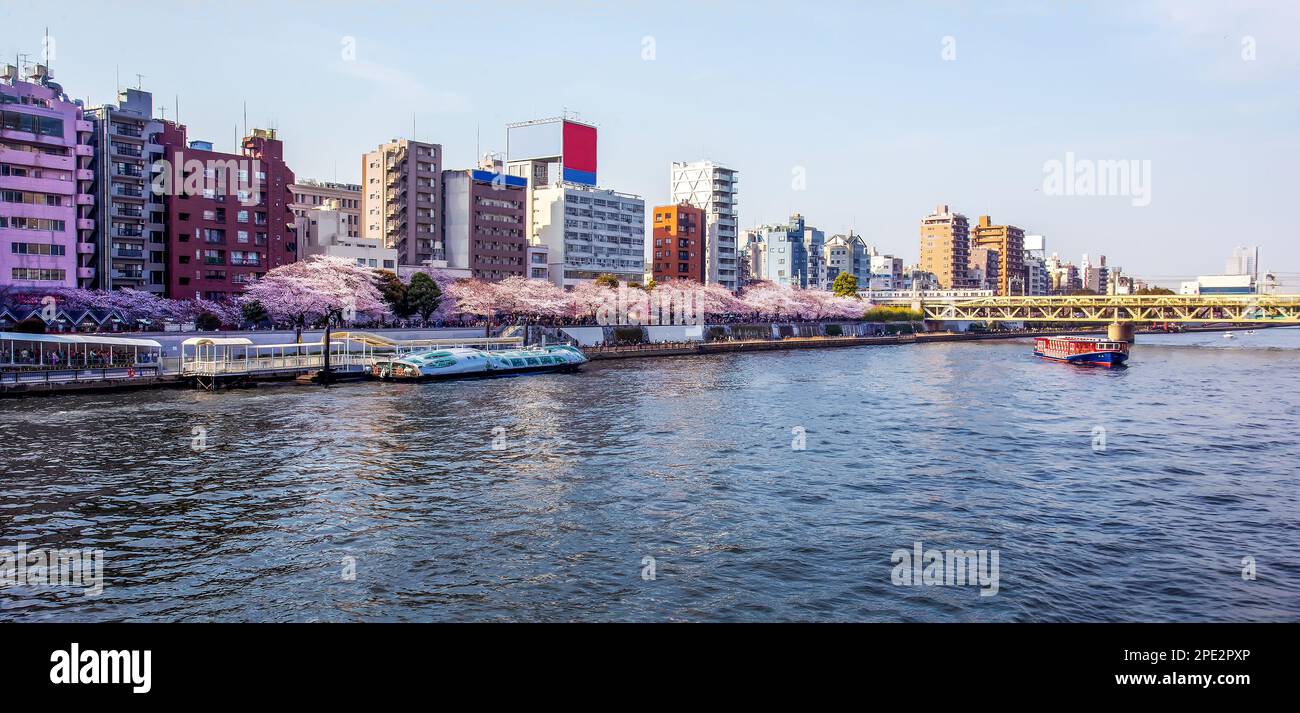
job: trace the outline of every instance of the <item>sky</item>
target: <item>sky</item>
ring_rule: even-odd
[[[599,127],[599,185],[643,196],[649,206],[668,202],[670,162],[708,158],[740,171],[738,204],[741,227],[782,222],[794,211],[830,236],[852,228],[880,251],[916,261],[919,220],[942,202],[976,220],[982,214],[1047,237],[1047,249],[1074,261],[1103,254],[1127,273],[1164,282],[1221,272],[1234,245],[1259,245],[1262,266],[1300,288],[1300,223],[1291,212],[1300,183],[1300,4],[1291,0],[1174,0],[998,2],[965,0],[888,2],[677,0],[438,2],[347,1],[265,2],[185,0],[161,4],[97,2],[20,3],[0,0],[0,57],[40,56],[45,32],[52,38],[54,76],[71,96],[96,104],[113,101],[117,85],[153,91],[156,107],[189,126],[189,136],[232,151],[246,110],[249,126],[277,128],[297,177],[359,183],[362,153],[392,138],[411,137],[444,145],[444,168],[470,168],[481,151],[505,149],[505,123],[572,113]],[[1124,161],[1134,181],[1089,187],[1079,176],[1106,161]],[[1052,184],[1048,177],[1069,156],[1076,173]]]

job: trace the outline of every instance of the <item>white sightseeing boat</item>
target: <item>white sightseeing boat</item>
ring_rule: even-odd
[[[383,380],[425,380],[501,376],[517,374],[564,371],[575,371],[588,360],[579,349],[565,344],[552,346],[505,350],[484,350],[460,347],[424,350],[375,361],[370,369],[370,376]]]

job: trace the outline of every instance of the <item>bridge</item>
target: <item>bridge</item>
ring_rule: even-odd
[[[1300,295],[1118,295],[980,297],[966,300],[920,301],[920,308],[926,320],[951,321],[1076,323],[1087,322],[1114,324],[1146,323],[1300,325]]]
[[[1300,325],[1300,295],[1213,295],[1111,295],[979,297],[971,299],[920,300],[913,302],[913,308],[922,312],[927,321],[1021,322],[1058,323],[1107,323],[1109,339],[1132,341],[1135,325],[1139,323],[1168,323],[1185,324]]]

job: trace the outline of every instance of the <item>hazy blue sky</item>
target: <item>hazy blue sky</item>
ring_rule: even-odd
[[[670,161],[710,157],[741,171],[741,225],[775,222],[797,210],[829,234],[854,227],[881,250],[916,260],[918,220],[942,201],[974,218],[982,213],[1048,236],[1048,248],[1078,262],[1081,253],[1102,254],[1131,273],[1153,277],[1217,273],[1234,244],[1259,244],[1264,268],[1300,274],[1300,237],[1293,208],[1300,185],[1300,4],[1292,0],[1077,2],[669,2],[241,2],[4,2],[0,9],[0,55],[39,54],[45,27],[55,40],[54,74],[71,95],[97,103],[112,100],[116,79],[134,87],[137,72],[172,119],[176,95],[190,134],[230,151],[246,100],[250,125],[278,127],[297,176],[358,182],[362,152],[392,137],[411,135],[444,144],[447,168],[472,165],[478,131],[483,149],[504,149],[504,123],[574,111],[600,127],[600,185],[666,202]],[[1150,161],[1150,205],[1136,208],[1130,196],[1058,196],[1044,190],[1044,164],[1069,152],[1078,159]],[[347,37],[355,38],[356,60],[342,58]],[[798,169],[807,177],[804,191],[792,186]],[[653,60],[646,60],[647,37],[653,38]]]

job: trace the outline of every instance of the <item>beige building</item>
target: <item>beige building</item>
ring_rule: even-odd
[[[295,217],[304,217],[310,211],[331,201],[335,201],[339,211],[346,216],[347,237],[361,237],[361,209],[362,187],[358,185],[327,182],[305,179],[292,185],[293,202],[289,205]]]
[[[344,211],[338,201],[328,200],[321,205],[313,208],[296,218],[299,258],[303,259],[315,255],[321,255],[345,258],[359,266],[396,271],[398,266],[398,255],[395,249],[385,247],[380,240],[350,235],[350,215]]]
[[[936,207],[935,212],[922,219],[920,227],[920,254],[919,269],[936,275],[940,289],[966,288],[970,285],[969,276],[970,242],[968,219],[965,215],[951,212],[949,206],[945,204]]]
[[[985,248],[997,251],[998,257],[996,284],[988,285],[998,296],[1006,296],[1028,294],[1025,278],[1024,259],[1024,232],[1021,228],[1010,225],[993,225],[989,216],[985,215],[979,217],[978,223],[970,234],[970,243],[972,248]]]
[[[363,237],[382,241],[385,246],[397,250],[400,265],[444,267],[446,258],[442,238],[441,194],[442,145],[403,139],[394,140],[363,156],[361,217]]]

